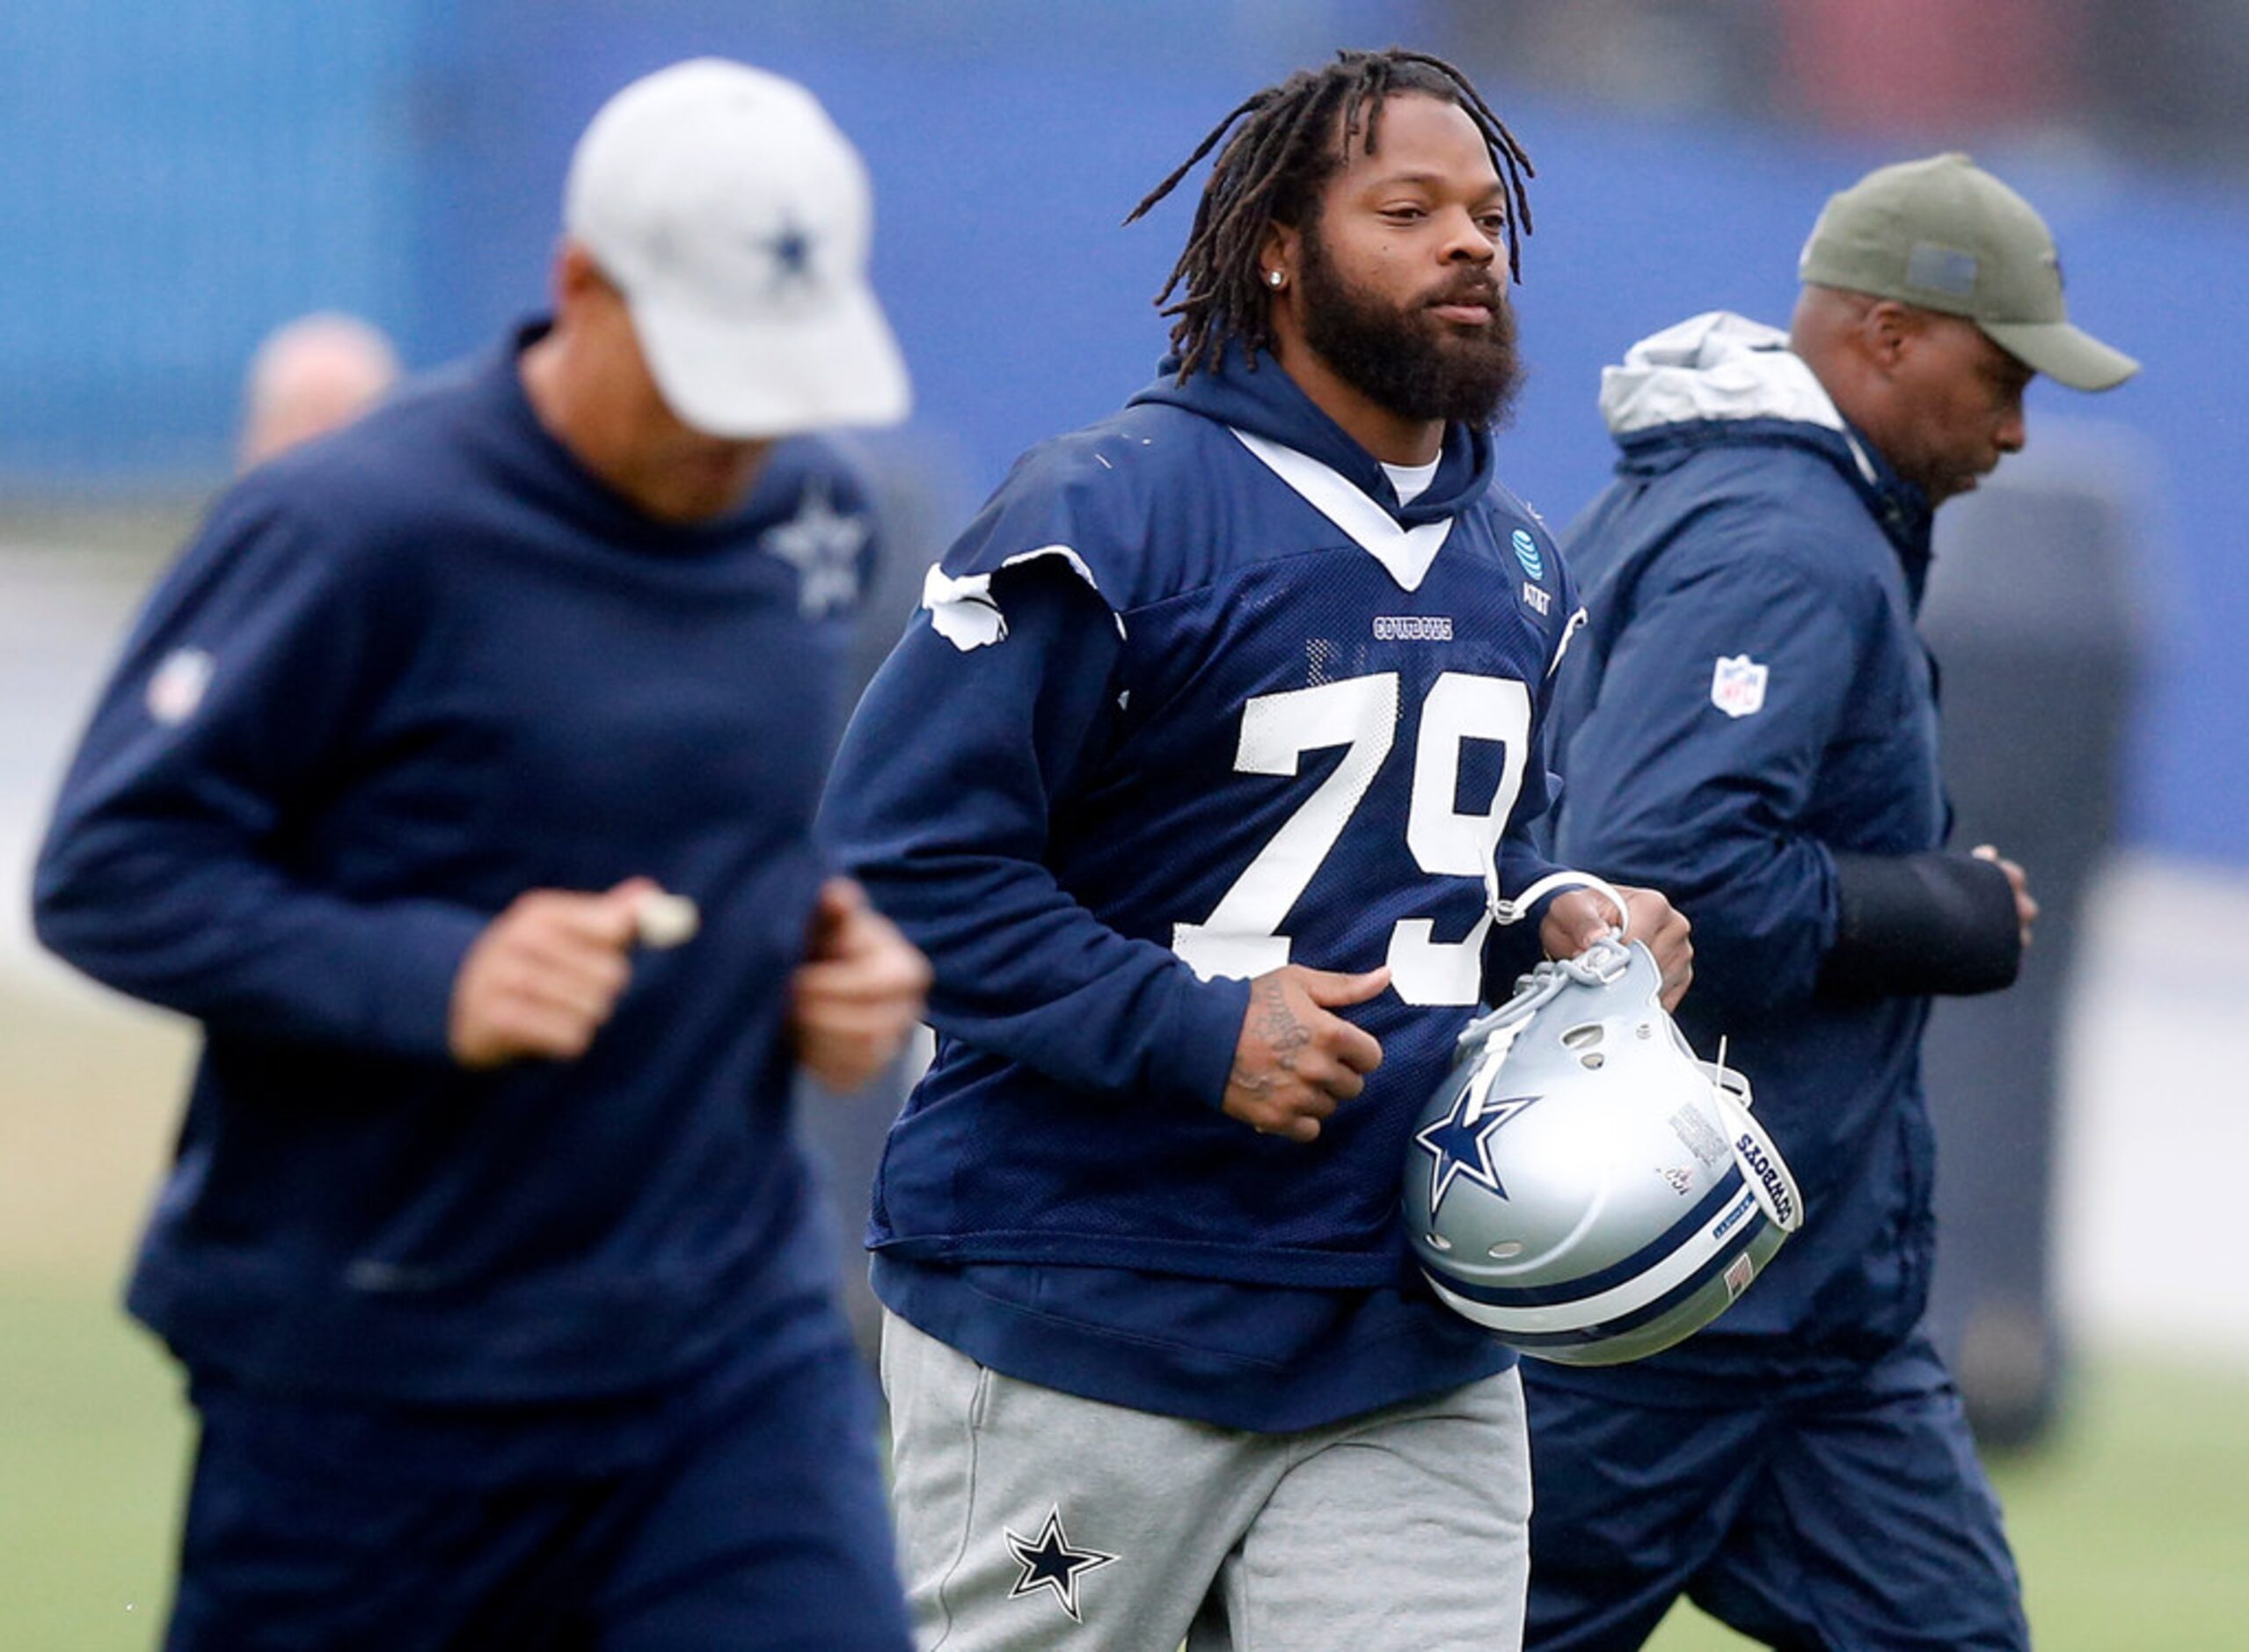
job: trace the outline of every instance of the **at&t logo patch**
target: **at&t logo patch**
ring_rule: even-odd
[[[1532,536],[1526,530],[1517,529],[1511,535],[1511,545],[1515,556],[1525,572],[1532,580],[1541,580],[1544,576],[1543,557]]]

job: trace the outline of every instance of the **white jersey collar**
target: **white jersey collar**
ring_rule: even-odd
[[[1454,524],[1453,516],[1409,528],[1398,523],[1386,509],[1333,468],[1297,450],[1234,427],[1228,427],[1242,444],[1293,490],[1376,559],[1405,592],[1416,592]]]

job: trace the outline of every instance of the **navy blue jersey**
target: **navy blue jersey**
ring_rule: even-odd
[[[1480,994],[1491,868],[1511,891],[1544,871],[1523,830],[1548,797],[1539,727],[1552,671],[1576,606],[1544,529],[1490,477],[1489,439],[1456,427],[1430,491],[1402,508],[1379,466],[1270,365],[1155,387],[1113,419],[1030,453],[930,578],[927,606],[861,705],[840,757],[823,818],[843,856],[935,963],[938,1056],[892,1133],[878,1187],[872,1233],[886,1267],[1030,1266],[1050,1310],[1065,1299],[1121,1332],[1168,1290],[1239,1308],[1257,1293],[1394,1291],[1406,1278],[1396,1197],[1411,1120],[1449,1064],[1452,1041]],[[1384,1063],[1310,1148],[1260,1136],[1219,1112],[1252,977],[1290,962],[1342,972],[1391,967],[1393,989],[1347,1013],[1383,1042]],[[1347,1412],[1502,1368],[1507,1356],[1431,1303],[1391,1325],[1388,1369],[1328,1385],[1314,1407]],[[1156,1354],[1060,1372],[1033,1349],[1008,1369],[1099,1397],[1266,1426],[1299,1418],[1288,1369],[1241,1408],[1180,1394]],[[1271,1308],[1282,1348],[1213,1325],[1201,1349],[1287,1359],[1303,1332],[1300,1305]],[[914,1278],[891,1299],[924,1301],[930,1282]],[[1069,1269],[1129,1270],[1093,1287]],[[1198,1288],[1213,1282],[1250,1288],[1232,1299]]]
[[[857,476],[821,443],[782,443],[741,514],[691,529],[652,523],[582,469],[537,421],[509,348],[249,476],[230,490],[146,607],[66,780],[35,880],[39,933],[58,953],[110,985],[200,1019],[207,1034],[174,1166],[148,1233],[130,1302],[188,1363],[252,1385],[383,1400],[481,1401],[645,1390],[748,1340],[780,1359],[798,1336],[836,1334],[802,1165],[786,1134],[785,991],[824,866],[808,833],[869,526]],[[598,889],[643,874],[701,904],[702,932],[677,952],[642,954],[613,1018],[582,1059],[468,1073],[448,1056],[448,1005],[461,956],[485,924],[528,888]]]

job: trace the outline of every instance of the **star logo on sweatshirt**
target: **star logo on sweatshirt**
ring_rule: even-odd
[[[836,511],[829,485],[823,479],[807,485],[792,520],[770,530],[763,538],[763,546],[794,567],[799,573],[800,610],[806,618],[817,618],[855,604],[860,590],[860,556],[871,530],[865,517]]]
[[[1008,1596],[1011,1600],[1047,1590],[1073,1622],[1083,1623],[1077,1589],[1083,1575],[1118,1560],[1117,1554],[1072,1546],[1060,1519],[1058,1506],[1052,1506],[1037,1536],[1026,1539],[1011,1528],[1003,1528],[1010,1551],[1021,1570]]]

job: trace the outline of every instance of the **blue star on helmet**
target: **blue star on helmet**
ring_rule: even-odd
[[[829,483],[818,479],[807,486],[792,519],[767,531],[761,542],[763,547],[793,566],[799,571],[800,610],[807,618],[820,618],[856,603],[860,587],[859,557],[871,531],[865,517],[836,511]]]
[[[1508,1197],[1491,1158],[1491,1138],[1505,1124],[1539,1098],[1534,1095],[1479,1102],[1477,1084],[1465,1085],[1449,1113],[1416,1133],[1414,1142],[1431,1155],[1430,1210],[1434,1217],[1455,1180],[1464,1175],[1503,1200]]]
[[[1044,1590],[1048,1590],[1073,1622],[1083,1622],[1078,1599],[1078,1584],[1083,1575],[1119,1559],[1114,1553],[1071,1546],[1060,1518],[1058,1506],[1052,1506],[1037,1537],[1024,1538],[1011,1528],[1003,1528],[1011,1554],[1022,1570],[1008,1594],[1011,1600]]]

